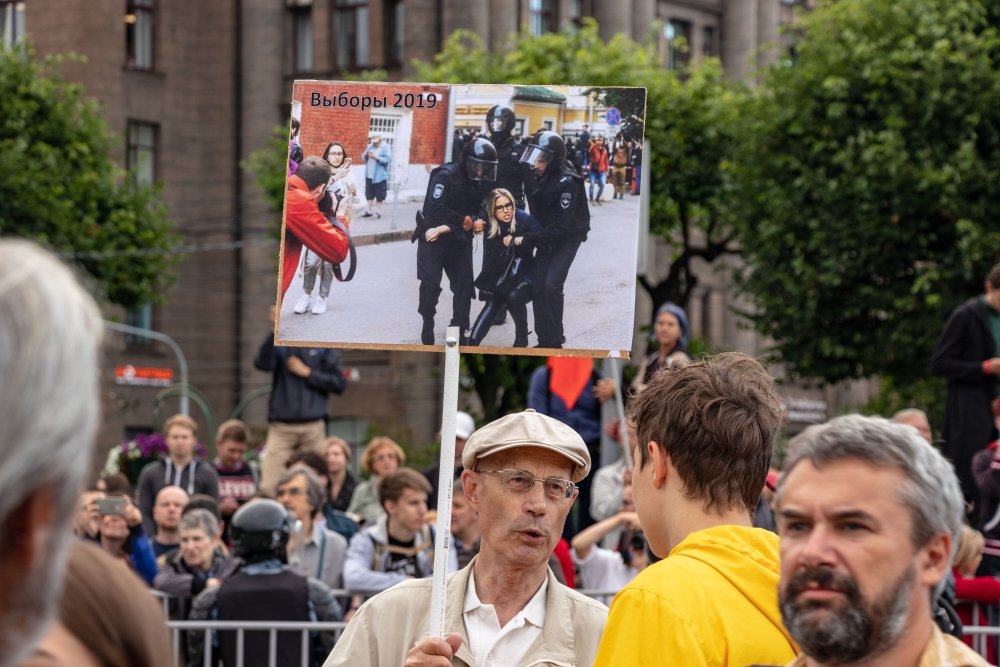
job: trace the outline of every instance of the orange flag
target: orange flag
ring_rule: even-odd
[[[549,357],[547,363],[550,372],[549,383],[549,391],[563,400],[569,410],[571,410],[590,381],[593,370],[593,360],[589,358],[557,357]]]

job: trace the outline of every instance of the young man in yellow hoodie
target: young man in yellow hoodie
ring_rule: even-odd
[[[797,648],[783,626],[776,593],[779,577],[779,539],[774,533],[753,527],[751,522],[771,459],[773,438],[781,422],[781,411],[771,378],[760,364],[743,354],[722,354],[711,360],[662,371],[632,403],[629,409],[629,427],[635,430],[633,492],[636,511],[652,551],[663,560],[646,568],[615,597],[597,656],[597,666],[626,665],[744,666],[753,663],[784,664],[793,658]]]

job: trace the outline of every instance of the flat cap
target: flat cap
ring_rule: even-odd
[[[462,456],[463,466],[467,469],[473,469],[477,460],[495,453],[519,447],[536,447],[560,453],[574,465],[572,481],[577,482],[586,477],[591,468],[591,458],[586,445],[580,436],[573,429],[559,421],[530,409],[523,412],[510,414],[494,421],[475,431],[467,441]]]

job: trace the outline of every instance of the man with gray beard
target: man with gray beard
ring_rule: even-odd
[[[7,238],[0,240],[0,490],[0,633],[0,667],[10,667],[31,653],[49,626],[62,585],[65,560],[78,498],[89,467],[90,453],[99,417],[98,356],[103,328],[101,316],[94,302],[65,265],[33,243]]]
[[[952,466],[914,428],[879,418],[847,415],[808,429],[792,440],[774,502],[781,544],[781,573],[779,599],[783,622],[803,652],[788,666],[861,665],[868,667],[977,666],[989,664],[959,640],[941,632],[932,619],[933,603],[949,573],[963,514],[962,492]]]

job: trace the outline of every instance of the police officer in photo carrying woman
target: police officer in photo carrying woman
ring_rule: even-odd
[[[441,288],[442,273],[447,275],[453,296],[451,326],[459,326],[463,345],[470,325],[470,312],[474,286],[472,252],[473,220],[482,217],[483,201],[497,179],[497,152],[490,140],[478,138],[465,143],[460,162],[442,165],[431,172],[422,210],[417,213],[417,224],[410,242],[417,242],[417,277],[420,282],[418,311],[422,317],[421,343],[432,346],[435,336],[435,315]]]
[[[564,287],[569,271],[581,244],[586,240],[590,227],[590,215],[584,183],[581,175],[565,161],[566,151],[565,143],[561,136],[551,131],[541,131],[534,136],[521,158],[530,168],[530,175],[526,178],[525,189],[530,212],[538,219],[542,227],[541,232],[525,234],[524,243],[537,247],[533,264],[535,268],[533,313],[539,348],[561,348],[565,340],[563,323],[564,317]]]

